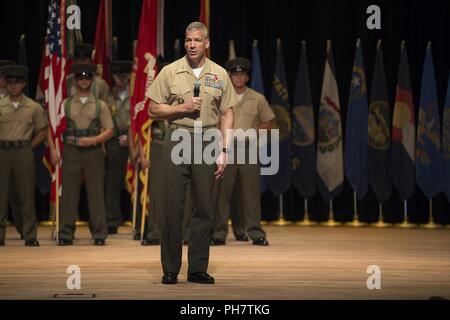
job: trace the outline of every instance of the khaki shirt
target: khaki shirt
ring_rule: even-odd
[[[241,129],[245,130],[252,129],[258,130],[260,124],[269,122],[275,118],[275,115],[272,109],[263,95],[254,90],[248,87],[245,92],[241,102],[237,104],[234,108],[234,129]]]
[[[91,87],[91,91],[94,96],[104,101],[110,108],[114,108],[115,100],[111,93],[109,86],[103,79],[97,76],[94,76],[93,81]],[[66,80],[67,84],[67,91],[69,96],[72,96],[76,94],[78,90],[74,78],[74,74],[69,74]]]
[[[130,98],[128,95],[122,101],[118,94],[120,93],[114,88],[113,88],[113,95],[115,99],[116,103],[115,104],[116,108],[112,113],[114,124],[117,129],[122,130],[126,130],[129,128],[130,124],[130,107],[131,103]]]
[[[76,127],[72,129],[84,130],[88,130],[90,126],[92,121],[96,118],[97,114],[96,109],[96,98],[91,94],[85,104],[82,103],[78,94],[75,94],[72,98],[71,106],[69,112],[71,113],[66,115],[67,120],[72,120]],[[102,129],[113,129],[114,127],[112,118],[111,113],[109,108],[104,101],[100,101],[101,109],[99,118]],[[65,107],[67,99],[62,103]]]
[[[45,111],[38,103],[23,95],[21,100],[17,109],[16,109],[8,96],[0,100],[0,140],[7,141],[27,140],[31,140],[34,134],[39,131],[46,128],[48,125],[48,120]]]
[[[182,126],[194,127],[194,121],[201,121],[203,127],[216,126],[219,121],[220,114],[233,107],[239,102],[233,86],[227,72],[220,66],[208,59],[207,58],[198,80],[200,83],[200,96],[202,99],[202,107],[199,117],[194,114],[187,114],[176,119],[172,119],[171,122]],[[197,80],[185,57],[184,57],[163,68],[146,93],[147,98],[158,104],[179,105],[189,101],[193,96],[194,84]]]

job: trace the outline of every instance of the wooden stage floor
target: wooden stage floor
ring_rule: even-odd
[[[109,237],[105,247],[93,247],[86,227],[78,228],[76,246],[70,247],[57,247],[50,239],[50,227],[40,227],[41,248],[26,248],[12,227],[8,228],[7,245],[0,248],[0,299],[55,299],[54,294],[74,293],[65,287],[68,276],[66,270],[69,265],[78,265],[81,269],[81,290],[76,293],[95,294],[97,299],[158,299],[171,300],[178,299],[261,300],[272,299],[429,299],[432,295],[450,299],[450,230],[350,228],[346,227],[331,228],[323,227],[284,227],[266,226],[270,247],[259,247],[229,239],[226,246],[212,247],[209,272],[216,278],[216,284],[212,286],[186,283],[186,259],[187,247],[184,247],[184,264],[179,277],[180,283],[174,286],[161,285],[160,247],[143,247],[131,239],[129,227],[122,227],[119,234]],[[381,267],[381,290],[367,290],[366,280],[370,276],[365,272],[370,264]]]

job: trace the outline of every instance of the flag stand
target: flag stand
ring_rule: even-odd
[[[351,222],[346,223],[347,226],[356,227],[361,227],[367,224],[362,222],[359,219],[357,203],[357,195],[355,191],[354,192],[354,214],[353,221]]]
[[[383,212],[383,208],[381,202],[379,205],[379,216],[378,221],[374,226],[378,228],[384,228],[389,227],[392,225],[384,222]]]
[[[421,225],[422,228],[431,229],[436,229],[441,227],[440,225],[436,224],[435,224],[433,216],[433,205],[432,198],[430,198],[429,201],[429,221],[427,224],[423,225]]]
[[[404,200],[404,218],[403,222],[399,225],[399,227],[404,228],[413,228],[417,225],[414,224],[411,224],[409,221],[407,210],[407,200]]]
[[[295,225],[300,226],[314,226],[318,224],[314,221],[311,221],[309,218],[308,203],[308,199],[304,199],[304,217],[302,221],[298,221]]]
[[[334,219],[333,200],[331,198],[329,202],[330,203],[329,214],[329,218],[327,222],[323,224],[324,226],[331,227],[341,226],[342,225],[341,223],[334,220]]]
[[[284,215],[283,200],[282,194],[280,194],[279,199],[279,204],[280,212],[279,219],[273,222],[272,224],[276,226],[284,226],[291,225],[292,223],[284,219]]]

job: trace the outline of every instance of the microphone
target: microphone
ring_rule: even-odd
[[[194,88],[193,93],[194,93],[194,97],[199,97],[200,95],[200,87],[201,85],[199,81],[197,79],[194,84]],[[200,111],[197,111],[193,113],[194,117],[195,118],[200,118]]]
[[[194,84],[194,97],[199,97],[200,95],[200,87],[201,85],[199,81],[196,81]]]

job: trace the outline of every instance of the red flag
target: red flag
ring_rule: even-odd
[[[144,0],[143,3],[136,52],[135,63],[131,86],[131,126],[134,141],[140,141],[145,148],[144,152],[147,152],[148,131],[152,122],[149,118],[148,113],[148,109],[149,101],[146,99],[145,94],[156,76],[157,63],[158,15],[158,0]],[[130,162],[128,166],[126,181],[127,188],[130,192],[133,188],[134,174],[134,168]],[[141,180],[143,180],[143,173],[140,173]]]
[[[67,95],[66,88],[66,76],[67,72],[66,57],[65,26],[65,16],[66,0],[50,0],[49,5],[49,12],[47,26],[46,51],[44,63],[45,67],[45,71],[43,87],[45,94],[45,99],[48,110],[50,132],[53,142],[58,153],[62,154],[62,134],[66,129],[66,120],[64,110],[63,102]],[[52,176],[52,186],[51,190],[50,201],[54,203],[56,196],[56,189],[60,195],[61,190],[61,179],[59,179],[59,187],[56,186],[56,181],[55,168],[50,165],[48,149],[46,155],[47,165],[51,170]],[[61,165],[59,168],[59,175],[61,178]]]
[[[111,80],[109,72],[109,64],[111,60],[112,54],[112,0],[101,0],[97,19],[97,24],[95,40],[94,47],[95,45],[94,62],[98,67],[98,72],[101,77],[111,86]]]

